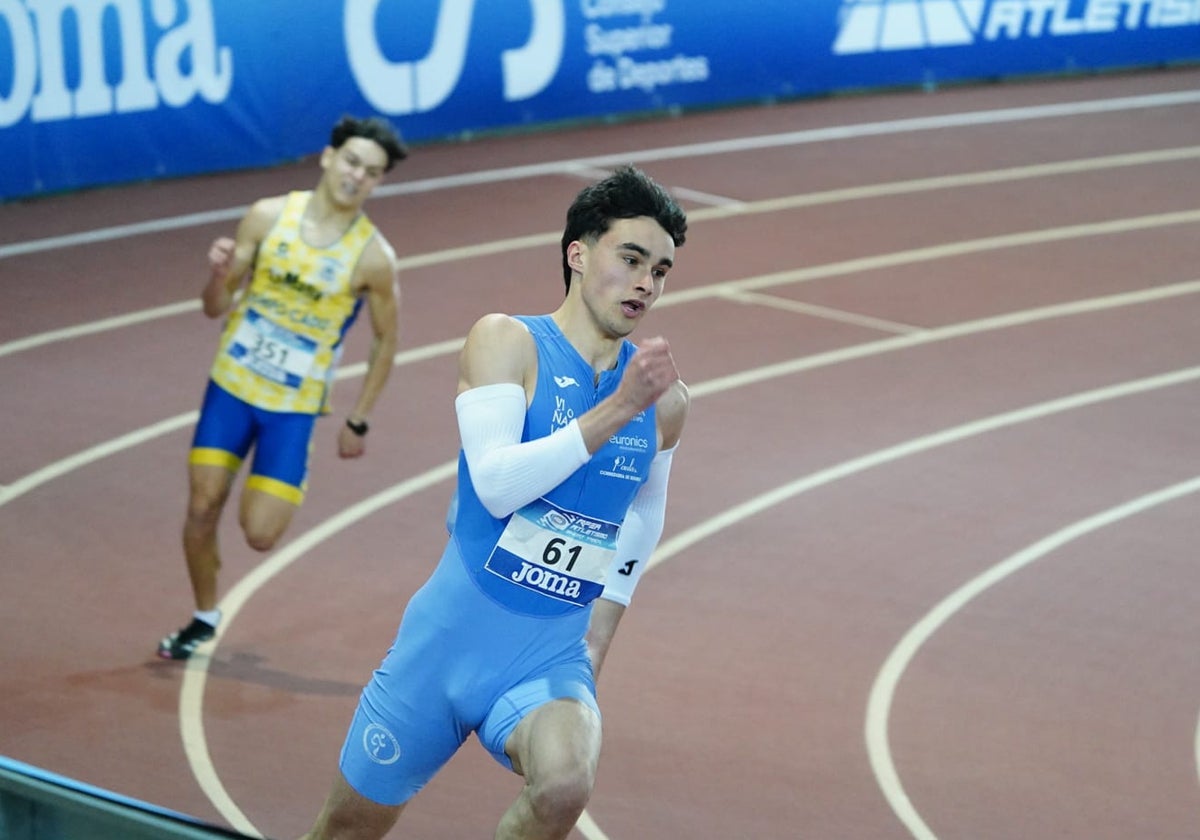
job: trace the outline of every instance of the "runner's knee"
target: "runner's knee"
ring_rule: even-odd
[[[239,520],[247,545],[256,551],[265,552],[272,549],[288,527],[296,506],[275,497],[251,490],[244,499],[239,515]]]
[[[227,494],[194,488],[190,494],[187,513],[189,522],[194,526],[214,528],[219,520],[226,498]]]
[[[247,545],[255,551],[264,552],[270,551],[275,545],[282,534],[283,528],[269,523],[260,523],[249,521],[243,523],[243,530]]]
[[[528,795],[530,806],[540,822],[546,825],[573,825],[586,806],[592,791],[594,780],[593,773],[586,767],[581,765],[548,777],[530,781]]]

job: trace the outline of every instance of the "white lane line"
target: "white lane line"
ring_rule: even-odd
[[[1200,292],[1200,280],[1126,293],[1121,293],[1031,309],[929,329],[923,331],[849,346],[772,364],[715,378],[689,387],[689,393],[698,396],[739,387],[746,384],[906,348],[1030,324],[1042,321],[1117,308]]]
[[[422,346],[398,353],[394,357],[394,365],[400,366],[426,360],[440,356],[459,352],[463,345],[465,338],[456,338]],[[350,378],[354,378],[365,375],[367,368],[367,362],[363,361],[339,367],[335,374],[335,379],[340,380]]]
[[[1200,101],[1200,94],[1192,92],[1148,97],[1132,97],[1116,100],[1105,100],[1088,103],[1075,103],[1065,106],[1044,106],[1022,109],[1006,109],[990,112],[978,112],[977,119],[971,119],[971,114],[955,115],[958,119],[934,118],[894,121],[890,123],[860,126],[861,132],[851,135],[844,129],[822,130],[794,135],[777,135],[772,143],[770,138],[758,138],[767,142],[752,143],[738,147],[730,144],[703,144],[684,148],[688,151],[671,155],[669,150],[660,150],[660,154],[652,157],[623,155],[617,157],[592,159],[592,163],[610,160],[614,163],[629,161],[637,162],[703,154],[714,154],[802,142],[814,142],[851,136],[887,133],[894,131],[914,131],[958,125],[979,124],[1013,120],[1042,118],[1131,108],[1160,107]],[[0,259],[20,253],[28,253],[53,247],[66,247],[88,241],[99,241],[120,236],[103,236],[102,231],[90,233],[96,238],[88,239],[89,233],[70,237],[60,237],[12,246],[0,246]],[[142,233],[163,230],[188,224],[201,224],[240,217],[245,208],[235,208],[227,211],[220,211],[205,221],[193,221],[209,214],[194,214],[189,217],[176,217],[175,224],[170,220],[157,220],[152,226],[124,226]],[[530,177],[525,174],[517,175],[511,169],[507,177]],[[37,247],[39,243],[54,242],[47,247]],[[871,125],[880,128],[887,126],[886,130],[872,130]],[[134,235],[130,230],[119,235]],[[932,120],[944,120],[939,124],[934,124]],[[0,504],[6,502],[8,498],[0,498]],[[1200,739],[1196,750],[1200,756]],[[435,188],[430,184],[426,184],[426,189]],[[420,191],[410,187],[409,192]],[[542,244],[540,238],[533,244]],[[744,208],[734,206],[739,212]]]
[[[750,278],[670,291],[656,304],[656,308],[690,302],[697,299],[825,278],[1000,249],[1050,243],[1094,236],[1105,236],[1200,221],[1200,210],[1176,212],[1024,232],[937,245],[757,276]],[[39,334],[0,345],[0,357],[55,341],[72,339],[101,331],[121,328],[153,319],[199,310],[199,299],[131,313],[125,315]],[[434,252],[401,259],[401,269],[476,258],[480,256],[559,242],[561,235],[547,233]]]
[[[1198,720],[1195,737],[1194,757],[1198,779],[1200,779],[1200,718]]]
[[[0,344],[0,357],[27,350],[58,341],[69,340],[96,333],[123,328],[144,322],[200,310],[200,300],[196,299],[131,312],[124,315],[111,317],[74,326],[45,332]]]
[[[588,159],[595,165],[618,165],[628,162],[637,163],[731,153],[864,137],[1055,118],[1079,116],[1126,110],[1192,105],[1200,102],[1200,89],[1157,94],[1034,106],[1007,108],[864,123],[710,142],[649,150],[641,153],[611,155]]]
[[[142,444],[159,436],[167,434],[195,423],[199,411],[191,411],[142,428],[81,451],[30,473],[0,491],[0,507],[20,497],[43,484],[116,453]]]
[[[745,212],[747,202],[729,197],[717,195],[686,187],[675,185],[668,189],[677,200],[690,201],[700,204],[732,209],[736,213]]]
[[[922,818],[905,792],[891,754],[888,735],[888,720],[897,685],[908,665],[923,645],[950,619],[978,595],[1029,565],[1067,544],[1094,531],[1200,490],[1200,476],[1142,496],[1069,525],[1000,562],[954,591],[939,603],[905,634],[886,660],[878,674],[870,692],[866,717],[865,736],[870,762],[878,784],[895,814],[916,840],[937,840],[936,836]]]
[[[662,543],[649,562],[648,569],[702,540],[732,525],[810,490],[906,457],[993,431],[1106,401],[1182,384],[1200,379],[1200,367],[1194,367],[1083,392],[973,421],[855,458],[781,486],[736,506]],[[699,386],[695,391],[705,394],[710,390]]]
[[[569,174],[582,180],[592,181],[599,180],[612,174],[612,170],[607,168],[602,168],[581,163],[570,166]]]
[[[131,432],[81,451],[37,470],[22,477],[12,484],[0,487],[0,507],[50,481],[116,453],[144,444],[155,438],[194,424],[198,417],[198,410],[192,410]],[[394,358],[395,365],[403,365],[458,351],[462,344],[462,339],[454,339],[398,353]],[[341,367],[334,376],[337,380],[364,375],[367,365],[362,362]]]
[[[760,293],[733,289],[722,292],[721,297],[735,302],[761,306],[808,315],[826,320],[830,320],[890,333],[903,334],[922,332],[925,328],[900,323],[847,311]]]
[[[221,600],[223,619],[213,640],[203,645],[187,662],[180,691],[179,712],[182,740],[189,763],[202,789],[221,814],[240,832],[262,836],[228,794],[215,771],[207,746],[202,712],[203,696],[212,652],[249,598],[308,551],[379,509],[454,477],[457,470],[457,459],[422,473],[347,508],[308,531],[249,571]]]
[[[847,347],[764,366],[689,386],[692,396],[701,396],[767,379],[915,346],[1058,318],[1200,293],[1200,280],[1181,283],[1043,307],[960,323]],[[132,432],[82,451],[24,476],[0,493],[0,507],[53,479],[98,460],[193,423],[198,415],[198,411],[191,411]],[[395,363],[400,365],[458,351],[463,339],[459,338],[397,354]],[[337,379],[363,375],[367,364],[359,363],[338,370]],[[758,282],[757,278],[707,287],[712,296],[731,286]],[[769,275],[773,283],[788,282],[779,279],[782,275]],[[685,298],[685,302],[704,297],[692,295]],[[671,299],[664,297],[658,305],[665,305]]]
[[[883,198],[933,191],[991,185],[1033,179],[1072,175],[1111,169],[1193,160],[1200,157],[1200,146],[1182,147],[1029,165],[852,187],[746,202],[742,207],[720,208],[706,208],[689,213],[689,219],[710,220],[747,213],[771,213],[856,200]]]
[[[664,543],[648,562],[650,569],[692,544],[802,492],[888,462],[992,430],[1098,402],[1200,378],[1200,367],[1091,391],[973,422],[868,455],[811,475],[742,504]],[[385,505],[453,476],[457,462],[451,461],[347,509],[304,535],[275,554],[241,580],[221,603],[226,617],[215,639],[204,649],[210,654],[230,625],[234,616],[256,591],[312,547]],[[189,660],[180,700],[181,735],[194,775],[219,812],[241,831],[253,834],[256,830],[226,792],[213,765],[204,740],[202,703],[209,659],[207,655]],[[735,378],[742,386],[765,378],[754,371],[742,377],[725,377],[717,387],[702,382],[690,391],[696,397],[734,387]],[[589,840],[605,840],[604,834],[589,816],[578,826]]]
[[[736,281],[728,281],[711,286],[675,289],[666,294],[655,306],[673,305],[711,296],[714,288],[728,290],[752,290],[880,269],[1001,249],[1051,243],[1095,236],[1105,236],[1180,224],[1200,223],[1200,210],[1190,210],[1022,232],[942,244],[773,273]]]
[[[484,243],[463,246],[399,258],[397,264],[401,271],[466,260],[492,255],[533,248],[544,247],[558,244],[561,240],[562,231],[538,233],[506,239],[494,240]]]
[[[585,809],[580,816],[575,827],[587,840],[609,840],[608,836],[603,832],[591,816],[589,812]]]
[[[689,220],[694,223],[842,202],[977,185],[1119,167],[1176,161],[1200,157],[1200,146],[1128,154],[996,170],[984,172],[873,185],[707,208],[690,212]],[[0,357],[60,340],[67,340],[109,329],[116,329],[159,317],[165,317],[200,310],[199,299],[190,300],[30,336],[0,345]],[[561,232],[545,232],[401,257],[398,262],[401,271],[526,249],[551,246],[560,242]],[[1005,247],[1026,243],[1021,237],[1033,237],[1027,243],[1049,241],[1036,238],[1040,232],[1012,234],[1014,240],[999,238],[980,240],[980,248]],[[1061,229],[1078,236],[1120,233],[1110,225],[1122,223],[1118,219],[1089,234],[1087,225]],[[1154,225],[1156,219],[1165,224],[1188,223],[1190,218],[1177,221],[1170,214],[1144,217],[1131,231]],[[848,261],[839,273],[881,267],[885,264]],[[920,250],[907,253],[924,260]]]
[[[245,205],[213,211],[194,213],[104,228],[4,245],[0,245],[0,259],[47,251],[122,239],[131,237],[240,219],[249,208]]]
[[[180,697],[181,736],[193,773],[218,812],[241,832],[257,834],[257,830],[226,792],[207,749],[203,728],[203,696],[211,655],[234,618],[252,596],[309,549],[384,506],[454,476],[457,462],[452,461],[368,498],[322,523],[267,559],[238,582],[220,604],[225,617],[216,636],[188,661]],[[799,479],[740,504],[664,542],[649,560],[647,570],[653,569],[681,551],[722,530],[807,491],[887,463],[996,430],[1094,404],[1200,379],[1200,366],[1075,394],[970,422],[859,457]],[[589,840],[605,840],[605,836],[590,816],[578,826]]]
[[[626,163],[643,164],[658,161],[732,153],[861,137],[1084,115],[1116,111],[1189,105],[1200,102],[1200,90],[1017,108],[1011,108],[866,123],[668,147],[518,166],[382,185],[375,190],[374,197],[387,197],[555,175],[573,175],[586,168],[602,169]],[[236,207],[9,244],[0,246],[0,259],[241,218],[247,207]]]

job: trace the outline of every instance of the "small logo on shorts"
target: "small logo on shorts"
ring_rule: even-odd
[[[381,765],[390,765],[398,760],[401,752],[400,747],[396,739],[389,730],[378,724],[373,723],[366,728],[363,735],[363,747],[369,759],[374,762]]]

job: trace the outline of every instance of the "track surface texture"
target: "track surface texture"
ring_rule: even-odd
[[[536,313],[552,310],[562,294],[558,242],[566,206],[582,186],[620,163],[634,162],[677,193],[692,222],[665,295],[637,335],[666,335],[694,402],[675,466],[665,536],[616,639],[599,687],[606,737],[595,795],[575,834],[588,840],[1199,838],[1200,579],[1200,70],[1189,69],[819,100],[417,148],[367,206],[404,261],[399,366],[374,414],[366,458],[341,463],[334,449],[339,414],[318,424],[309,496],[281,545],[265,556],[244,546],[231,508],[222,524],[224,626],[214,646],[185,665],[156,659],[156,640],[185,620],[191,605],[180,547],[188,442],[219,327],[198,311],[207,247],[255,198],[315,184],[316,162],[0,204],[0,273],[10,297],[0,312],[0,616],[0,754],[242,831],[285,839],[307,829],[328,787],[358,692],[390,643],[404,604],[440,555],[457,441],[453,409],[456,352],[469,325],[485,312]],[[487,837],[520,784],[471,741],[407,810],[393,836],[447,840]],[[350,337],[334,407],[344,412],[361,376],[369,329],[360,323]]]

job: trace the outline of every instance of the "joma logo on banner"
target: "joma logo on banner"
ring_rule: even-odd
[[[0,33],[6,24],[12,47],[11,85],[7,95],[0,89],[0,128],[12,125],[27,116],[35,123],[152,110],[163,104],[181,108],[197,97],[217,105],[230,95],[234,62],[230,48],[217,46],[211,0],[185,0],[181,3],[134,0],[23,0],[0,0]],[[421,60],[393,62],[384,55],[375,26],[376,13],[382,0],[346,0],[343,7],[345,44],[350,68],[363,95],[379,111],[393,115],[431,111],[452,95],[462,75],[475,0],[442,0],[430,50]],[[541,92],[559,70],[565,41],[564,0],[530,0],[533,24],[526,44],[500,53],[505,101],[524,100]],[[114,11],[122,77],[114,87],[107,80],[104,14]],[[68,14],[74,21],[78,39],[78,84],[69,88],[63,33]],[[154,44],[147,43],[146,8],[163,34]],[[602,4],[612,0],[583,0]]]
[[[6,25],[12,48],[11,86],[6,98],[0,90],[0,128],[14,124],[28,113],[33,123],[150,110],[164,103],[175,108],[186,105],[198,95],[210,103],[221,103],[228,95],[233,79],[233,60],[229,49],[216,46],[212,10],[209,0],[192,0],[184,4],[190,13],[181,19],[176,14],[176,3],[148,3],[154,22],[164,33],[149,50],[142,0],[26,0],[24,6],[17,0],[0,0],[0,22]],[[113,87],[106,79],[103,15],[107,9],[115,11],[123,78]],[[62,32],[68,12],[72,15],[78,35],[78,82],[72,91],[67,84],[67,69]]]

